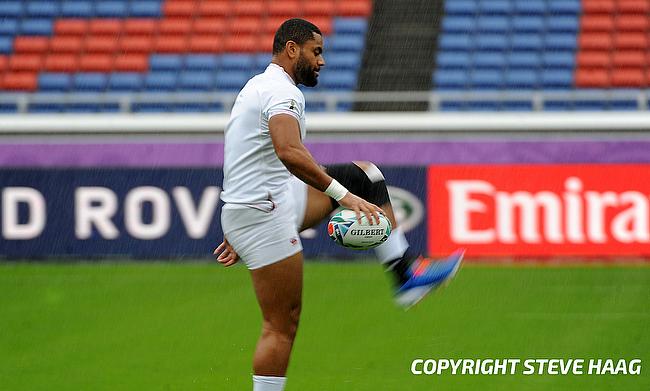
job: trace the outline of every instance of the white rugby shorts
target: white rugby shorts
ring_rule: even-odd
[[[307,184],[292,176],[289,186],[289,193],[285,202],[276,204],[272,210],[261,208],[255,208],[238,204],[225,204],[221,213],[221,224],[225,237],[237,253],[248,269],[253,270],[278,262],[303,250],[302,245],[298,231],[303,221],[307,200]]]

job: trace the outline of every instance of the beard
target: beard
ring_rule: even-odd
[[[295,72],[296,80],[297,84],[302,84],[308,87],[312,87],[316,86],[318,82],[317,78],[316,71],[302,55],[300,55],[295,67]]]

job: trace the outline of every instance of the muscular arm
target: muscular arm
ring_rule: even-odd
[[[321,191],[327,189],[332,179],[317,163],[309,152],[302,143],[298,121],[293,117],[287,114],[279,114],[272,117],[269,122],[270,135],[277,155],[290,172],[298,178],[309,185]]]

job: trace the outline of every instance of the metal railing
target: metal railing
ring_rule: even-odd
[[[326,112],[335,112],[340,104],[384,102],[427,102],[429,111],[439,111],[444,103],[482,102],[511,103],[515,102],[529,104],[533,111],[543,111],[547,102],[558,101],[578,102],[615,101],[635,102],[637,111],[648,111],[649,90],[580,90],[558,91],[438,91],[434,92],[424,91],[358,92],[305,92],[306,101],[310,104],[322,105]],[[230,110],[237,95],[236,93],[212,92],[136,93],[112,93],[0,93],[0,104],[16,105],[17,113],[28,113],[31,105],[40,104],[104,104],[117,105],[120,112],[126,113],[133,112],[137,104],[219,104],[225,112]]]

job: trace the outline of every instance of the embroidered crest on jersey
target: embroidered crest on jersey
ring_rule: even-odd
[[[297,111],[296,108],[297,104],[295,100],[292,99],[290,102],[290,106],[289,109],[292,110]]]

